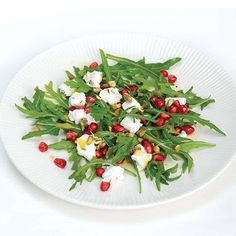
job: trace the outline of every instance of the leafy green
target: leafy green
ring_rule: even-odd
[[[92,89],[92,88],[85,83],[82,79],[78,80],[74,80],[66,81],[65,84],[70,87],[73,88],[75,88],[77,92],[81,92],[86,93]]]
[[[207,148],[217,146],[214,144],[202,141],[189,141],[191,142],[187,142],[185,143],[179,144],[181,150],[185,152],[189,152],[193,149],[200,148]]]
[[[103,50],[101,49],[99,49],[100,55],[102,60],[103,68],[107,79],[109,82],[112,78],[108,63],[106,56]]]
[[[73,143],[70,141],[63,140],[59,141],[59,142],[48,145],[49,148],[57,150],[65,150],[69,152],[72,152],[75,148],[76,147],[75,143]]]

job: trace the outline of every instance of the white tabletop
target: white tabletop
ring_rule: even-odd
[[[131,211],[105,211],[87,208],[74,205],[55,198],[37,188],[22,176],[10,162],[2,144],[0,145],[0,235],[58,235],[94,235],[98,234],[105,235],[120,235],[125,232],[134,235],[141,235],[145,234],[152,235],[236,235],[235,223],[236,219],[236,183],[236,160],[233,161],[223,174],[205,188],[191,195],[180,200],[150,209]],[[0,10],[0,26],[1,30],[0,45],[0,95],[1,97],[12,77],[21,66],[37,54],[50,47],[63,41],[89,34],[105,32],[138,32],[151,33],[187,44],[192,47],[200,50],[212,57],[228,71],[235,80],[236,69],[235,65],[236,59],[236,34],[235,30],[236,18],[236,10],[202,10],[194,11],[186,9],[182,10],[154,9],[150,10],[134,9],[107,9],[79,10],[79,3],[76,9],[72,7],[69,13],[68,8],[64,11],[62,6],[50,5],[50,11],[39,6],[35,8],[24,6],[23,10],[13,6]]]

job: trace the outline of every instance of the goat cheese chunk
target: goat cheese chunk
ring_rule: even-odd
[[[94,118],[89,114],[88,114],[83,110],[85,109],[76,109],[72,111],[69,111],[69,112],[68,116],[70,120],[76,122],[74,123],[78,124],[80,123],[82,119],[86,119],[88,125],[93,122],[95,122]]]
[[[106,88],[108,89],[103,89],[99,94],[99,95],[103,101],[111,105],[113,105],[117,103],[119,103],[122,98],[122,95],[120,94],[118,89],[116,88]]]
[[[140,171],[144,169],[148,163],[152,158],[152,154],[146,152],[145,148],[140,144],[139,144],[135,147],[137,148],[134,153],[131,157],[131,159],[135,161],[137,165],[138,170]]]
[[[103,73],[102,72],[94,71],[92,72],[87,72],[83,77],[83,78],[88,86],[96,88],[96,87],[100,87],[100,83],[101,83],[103,77]]]
[[[69,105],[71,106],[75,106],[84,105],[86,101],[86,97],[84,93],[81,93],[75,92],[70,96],[69,101]]]
[[[139,119],[134,118],[134,119],[129,117],[125,117],[121,122],[120,124],[126,129],[130,131],[131,133],[135,133],[139,130],[142,125],[142,124]]]
[[[139,109],[141,106],[140,104],[136,99],[132,98],[133,99],[129,102],[127,101],[122,104],[122,108],[125,110],[128,109],[127,112],[131,112],[131,110],[135,108]]]
[[[77,146],[77,153],[82,156],[86,158],[89,161],[91,161],[94,156],[96,151],[95,143],[93,140],[89,145],[87,141],[88,141],[89,135],[85,134],[78,138],[77,138],[76,142]]]
[[[123,180],[124,176],[124,168],[123,168],[119,166],[109,166],[105,171],[102,176],[104,182],[109,182],[115,180]]]

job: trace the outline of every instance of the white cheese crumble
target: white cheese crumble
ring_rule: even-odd
[[[139,143],[136,147],[140,148],[139,149],[135,150],[134,154],[131,157],[131,159],[135,161],[137,165],[138,170],[140,171],[144,169],[148,163],[152,158],[152,154],[146,152],[145,148],[140,144]]]
[[[119,166],[109,166],[105,171],[102,176],[104,182],[109,182],[115,180],[123,180],[124,176],[124,168],[123,168]]]
[[[135,108],[139,109],[141,106],[140,104],[136,99],[132,98],[133,99],[129,102],[127,101],[122,104],[122,108],[125,110],[128,109],[127,112],[131,112],[132,109],[134,108]],[[129,109],[130,107],[131,109]]]
[[[126,129],[130,131],[131,133],[135,133],[139,130],[142,125],[142,124],[139,119],[134,118],[134,119],[129,117],[125,117],[121,122],[120,124]]]
[[[75,122],[76,124],[81,123],[79,122],[83,119],[86,119],[88,124],[88,125],[93,122],[95,122],[95,121],[91,115],[86,113],[84,110],[85,109],[76,109],[72,111],[69,111],[69,112],[68,116],[70,120]]]
[[[120,94],[118,89],[116,88],[106,88],[108,89],[103,89],[99,94],[99,95],[103,101],[110,104],[111,105],[115,105],[113,104],[119,103],[122,98],[122,95]]]
[[[91,161],[92,159],[95,155],[96,150],[95,143],[93,140],[89,145],[87,142],[87,141],[89,137],[89,135],[85,134],[81,136],[82,137],[77,138],[76,142],[77,146],[77,150],[78,154],[86,158],[87,160]]]
[[[179,137],[187,138],[186,137],[188,136],[186,132],[182,130],[180,134],[179,133]]]
[[[74,89],[68,86],[64,83],[59,86],[60,91],[66,95],[66,96],[70,96],[74,93]]]
[[[84,105],[86,101],[86,97],[84,93],[81,93],[75,92],[71,95],[73,96],[70,96],[69,101],[69,105],[71,106],[75,106]]]
[[[100,87],[100,82],[101,82],[103,77],[103,73],[102,72],[94,71],[92,72],[87,72],[84,76],[83,78],[87,84],[88,85],[91,87]]]

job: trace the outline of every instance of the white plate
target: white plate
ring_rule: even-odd
[[[40,188],[60,198],[71,202],[96,208],[125,209],[148,207],[169,201],[185,195],[203,186],[218,175],[230,162],[235,152],[236,128],[234,124],[236,119],[236,88],[232,80],[221,67],[201,53],[183,45],[163,39],[152,36],[125,34],[106,34],[97,36],[86,37],[61,44],[43,53],[31,60],[23,69],[19,71],[11,82],[2,100],[0,111],[0,127],[2,140],[12,162],[22,174]],[[207,140],[217,144],[216,148],[207,149],[193,153],[195,165],[191,174],[187,174],[178,181],[174,182],[169,186],[162,186],[161,192],[157,191],[153,183],[143,178],[143,194],[138,193],[137,179],[127,175],[123,183],[116,183],[109,192],[104,193],[99,191],[99,184],[96,180],[92,184],[86,183],[72,191],[67,191],[72,182],[66,178],[71,174],[70,168],[62,170],[53,165],[52,160],[48,158],[49,154],[65,157],[66,153],[51,151],[44,153],[38,152],[37,145],[40,140],[53,141],[49,138],[37,138],[33,140],[25,141],[21,140],[22,135],[29,131],[32,121],[27,119],[15,109],[14,104],[21,104],[20,98],[24,96],[31,96],[36,85],[42,85],[52,80],[59,85],[65,78],[65,71],[75,65],[80,66],[96,61],[100,61],[98,49],[103,48],[106,52],[138,60],[145,55],[148,62],[162,61],[179,55],[183,60],[171,71],[176,75],[181,86],[187,88],[193,85],[196,92],[203,96],[213,95],[217,102],[207,108],[203,115],[211,120],[227,133],[227,137],[223,137],[206,128],[200,128],[197,134],[198,139]]]

